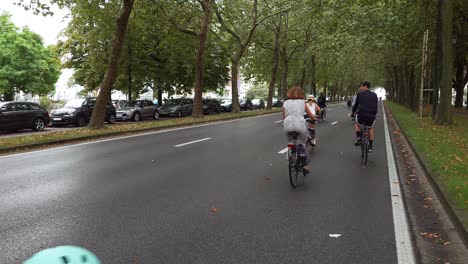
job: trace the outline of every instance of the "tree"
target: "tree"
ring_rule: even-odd
[[[46,95],[55,91],[55,86],[60,74],[60,61],[53,47],[44,47],[42,39],[38,34],[31,32],[27,27],[20,31],[11,23],[9,15],[0,15],[0,94],[3,94],[4,100],[13,100],[15,94],[19,92],[28,93],[35,95]]]
[[[123,1],[119,17],[117,21],[117,26],[112,46],[112,50],[109,64],[108,65],[106,73],[102,82],[100,90],[89,126],[90,128],[99,129],[103,127],[105,116],[105,110],[107,101],[110,97],[113,86],[117,77],[119,62],[121,55],[122,48],[124,43],[128,20],[135,0],[123,0]]]
[[[212,6],[215,0],[200,0],[199,3],[201,7],[203,14],[201,21],[200,30],[196,31],[180,25],[171,17],[167,17],[169,21],[181,31],[181,32],[186,33],[195,37],[198,38],[198,45],[196,57],[195,68],[195,85],[194,89],[195,93],[194,104],[193,108],[192,115],[195,118],[203,117],[203,110],[202,95],[204,88],[204,75],[205,71],[204,66],[204,59],[205,53],[207,46],[207,38],[211,16]],[[163,8],[161,14],[166,14],[166,12]]]
[[[254,85],[253,86],[247,93],[247,98],[252,99],[256,98],[261,99],[263,99],[268,98],[269,92],[268,86],[264,83],[258,83]]]
[[[441,44],[442,58],[440,88],[440,102],[438,107],[435,121],[439,124],[452,124],[452,118],[451,106],[452,97],[453,63],[453,45],[452,40],[453,24],[452,20],[453,16],[453,5],[452,0],[439,0],[439,5],[441,17],[440,16],[442,30],[441,35]]]

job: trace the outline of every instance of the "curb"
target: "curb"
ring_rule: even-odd
[[[109,138],[122,135],[136,134],[145,132],[156,131],[160,131],[174,128],[183,127],[193,127],[199,125],[204,125],[212,123],[218,123],[226,121],[230,121],[238,119],[252,118],[256,117],[277,114],[281,111],[274,111],[255,115],[244,116],[236,117],[231,117],[222,119],[206,121],[197,123],[178,124],[174,125],[169,125],[161,127],[154,127],[138,129],[131,130],[125,131],[116,131],[98,135],[85,136],[67,139],[55,140],[47,142],[41,143],[34,143],[30,144],[20,145],[13,147],[0,148],[0,155],[5,154],[9,154],[27,150],[32,150],[40,148],[61,145],[68,143],[72,143],[81,142],[89,140]]]
[[[437,183],[433,178],[432,171],[426,158],[419,152],[417,148],[409,139],[407,135],[398,121],[394,116],[391,110],[388,106],[384,106],[386,107],[400,129],[401,133],[405,138],[413,151],[417,159],[420,163],[422,168],[427,175],[431,186],[434,190],[439,200],[446,210],[448,215],[454,226],[456,230],[459,234],[463,241],[466,247],[468,247],[468,233],[466,229],[456,214],[455,210],[447,200],[440,189]]]

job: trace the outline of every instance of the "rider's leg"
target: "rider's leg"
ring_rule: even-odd
[[[360,145],[361,141],[361,127],[359,123],[358,124],[359,120],[356,116],[357,122],[355,124],[355,129],[356,135],[355,146],[356,146]]]
[[[355,125],[355,130],[357,138],[360,138],[361,136],[361,125],[360,127],[359,123],[356,122]]]
[[[307,166],[310,162],[310,158],[309,151],[307,151],[305,145],[306,147],[306,141],[308,136],[307,134],[308,132],[304,133],[306,134],[300,134],[298,137],[298,143],[301,144],[302,144],[304,152],[305,152],[306,160],[306,165],[302,168],[307,172],[311,171],[310,170],[308,166]]]

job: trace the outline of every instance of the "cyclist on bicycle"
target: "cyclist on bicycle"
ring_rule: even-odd
[[[376,118],[378,103],[378,99],[377,95],[373,92],[369,90],[371,84],[367,81],[363,81],[360,85],[359,91],[356,97],[355,105],[353,107],[351,116],[354,117],[357,110],[357,115],[355,127],[356,134],[357,138],[355,142],[355,146],[359,146],[361,142],[361,125],[365,124],[365,125],[369,127],[369,152],[372,152],[373,145],[374,133],[373,126]]]
[[[304,172],[309,172],[310,171],[307,165],[310,161],[309,154],[305,147],[307,140],[308,134],[307,127],[304,121],[304,111],[313,120],[316,118],[304,101],[305,95],[303,90],[299,86],[294,86],[287,91],[287,96],[288,100],[285,101],[282,108],[282,115],[284,130],[287,134],[288,140],[289,143],[292,139],[289,133],[294,132],[300,133],[297,138],[297,143],[301,145],[303,150],[305,151],[306,159],[306,166],[303,167]]]
[[[317,116],[318,112],[319,114],[321,110],[317,103],[315,98],[313,95],[309,95],[307,98],[307,105],[314,116]],[[315,130],[315,123],[316,119],[310,119],[308,122],[309,128]],[[311,143],[314,147],[316,144],[316,138],[314,137]],[[309,118],[307,114],[303,117],[307,118],[305,119]]]
[[[321,93],[318,99],[318,106],[320,107],[321,111],[321,117],[324,121],[325,120],[326,114],[326,106],[327,108],[326,102],[326,98],[324,94],[322,93]]]

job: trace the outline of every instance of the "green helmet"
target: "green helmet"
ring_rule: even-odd
[[[37,253],[23,263],[24,264],[101,264],[98,258],[93,253],[86,249],[75,246],[58,246],[60,247],[51,248],[43,250]]]

